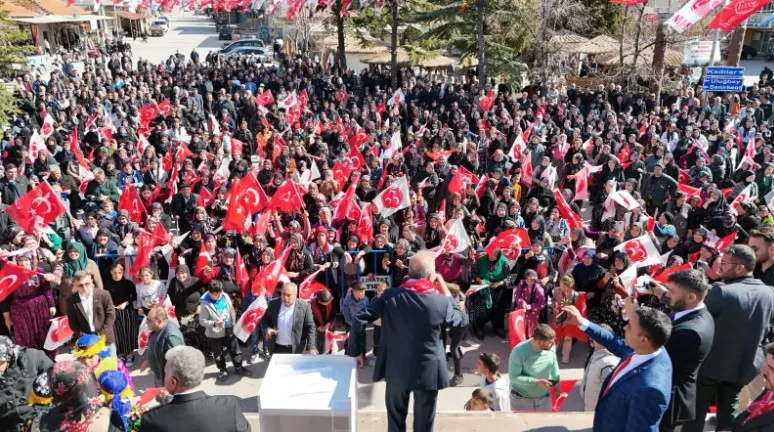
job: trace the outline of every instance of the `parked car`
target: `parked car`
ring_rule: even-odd
[[[225,54],[230,52],[238,48],[245,47],[252,47],[265,48],[265,44],[262,40],[256,39],[241,39],[224,45],[221,51],[221,54]]]
[[[743,45],[741,56],[741,59],[746,60],[752,59],[758,55],[758,51],[753,47],[748,45]]]
[[[218,32],[218,39],[221,40],[232,40],[233,36],[233,29],[231,26],[223,25],[225,26],[221,26]]]
[[[163,36],[167,32],[169,27],[167,21],[161,19],[157,19],[151,22],[150,31],[151,36]]]
[[[264,48],[249,46],[243,46],[234,49],[227,53],[220,52],[221,58],[226,59],[236,57],[247,57],[249,61],[258,62],[269,62],[272,60],[272,56],[270,52]]]

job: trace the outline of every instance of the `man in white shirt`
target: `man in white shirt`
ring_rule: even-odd
[[[482,382],[481,386],[491,391],[493,396],[491,407],[493,411],[510,411],[510,384],[508,378],[502,376],[499,372],[500,359],[498,355],[493,353],[482,353],[479,357],[476,366],[476,371],[482,375]]]
[[[316,345],[316,330],[311,309],[308,302],[297,300],[297,284],[287,283],[282,286],[280,298],[271,300],[268,305],[267,310],[262,319],[262,324],[267,340],[271,342],[270,353],[290,354],[303,352],[317,354]]]
[[[73,278],[73,293],[66,300],[66,311],[71,329],[76,337],[89,333],[105,335],[107,343],[113,356],[115,356],[115,339],[113,326],[115,321],[115,310],[110,293],[104,290],[95,288],[91,275],[84,271],[77,271]]]

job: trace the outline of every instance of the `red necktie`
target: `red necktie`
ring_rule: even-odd
[[[603,390],[603,395],[608,391],[614,380],[619,373],[630,363],[633,357],[634,353],[633,353],[628,356],[620,363],[611,376],[604,391]]]

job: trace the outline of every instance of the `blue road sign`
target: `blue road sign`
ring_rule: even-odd
[[[707,68],[705,76],[713,78],[743,78],[745,69],[742,67],[713,66],[712,66]]]
[[[733,92],[741,92],[743,89],[744,78],[727,78],[705,77],[703,85],[704,90],[708,91]]]

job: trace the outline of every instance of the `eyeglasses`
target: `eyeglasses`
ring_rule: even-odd
[[[738,265],[743,265],[742,263],[736,262],[725,262],[721,260],[720,265],[721,267],[731,265],[733,266]]]

